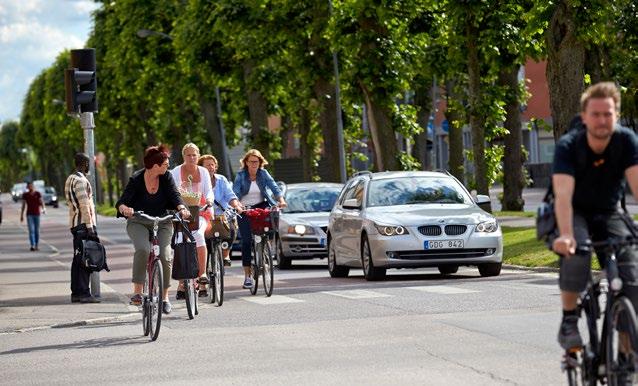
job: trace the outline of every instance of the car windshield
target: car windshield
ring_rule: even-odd
[[[457,182],[450,178],[428,177],[400,177],[402,178],[375,180],[371,180],[368,196],[368,207],[415,204],[426,203],[449,204],[458,204],[456,203],[468,204],[472,202],[471,199]]]
[[[289,188],[285,198],[288,205],[283,211],[287,213],[325,212],[330,212],[341,190],[341,187],[317,187],[315,188]]]
[[[45,187],[45,193],[51,194],[55,194],[56,192],[54,187],[53,187],[47,186],[49,187]]]

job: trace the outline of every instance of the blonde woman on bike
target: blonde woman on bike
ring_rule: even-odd
[[[214,200],[214,193],[211,184],[210,176],[207,170],[197,164],[200,154],[199,148],[194,143],[187,143],[182,150],[183,164],[177,166],[171,172],[176,185],[183,196],[190,195],[197,198],[197,202],[191,203],[188,205],[197,206],[212,205]],[[206,268],[206,255],[205,230],[208,222],[206,217],[211,218],[199,212],[199,225],[197,230],[193,232],[197,246],[198,270],[200,290],[204,290],[209,282],[205,272]],[[181,299],[185,298],[185,293],[180,282],[176,295],[176,299]]]

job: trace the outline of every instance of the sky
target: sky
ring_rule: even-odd
[[[30,83],[40,72],[51,65],[59,53],[65,49],[83,48],[92,27],[91,12],[99,6],[92,0],[0,0],[0,123],[10,120],[18,120],[20,115],[24,98]],[[64,95],[60,95],[60,99],[64,100]]]

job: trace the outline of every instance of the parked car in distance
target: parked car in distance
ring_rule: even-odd
[[[11,193],[13,201],[16,202],[22,198],[22,194],[27,191],[27,187],[26,189],[27,184],[23,182],[22,183],[18,183],[14,184],[11,190]]]
[[[482,195],[473,198],[464,186],[450,174],[438,172],[388,172],[376,173],[365,172],[356,174],[347,182],[330,215],[328,230],[328,267],[331,277],[347,277],[351,268],[363,268],[365,280],[384,280],[388,268],[408,268],[437,267],[440,273],[445,275],[457,272],[459,266],[477,266],[481,276],[496,276],[500,274],[503,254],[502,232],[495,217],[481,209],[478,205],[489,201],[489,197]]]
[[[279,236],[276,241],[277,249],[277,264],[280,269],[290,268],[292,260],[302,259],[323,258],[327,257],[327,237],[326,233],[329,214],[344,184],[334,183],[298,183],[286,185],[283,190],[288,206],[282,210],[279,222]]]
[[[51,205],[55,208],[59,208],[59,204],[57,194],[55,188],[51,186],[46,186],[42,188],[38,188],[38,189],[41,193],[43,201],[45,205]]]

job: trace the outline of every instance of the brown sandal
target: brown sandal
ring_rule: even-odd
[[[204,285],[209,284],[209,281],[207,276],[200,276],[197,280],[198,283]]]

